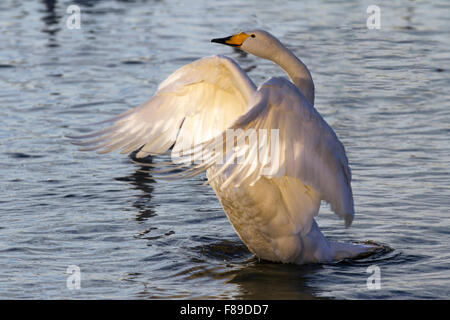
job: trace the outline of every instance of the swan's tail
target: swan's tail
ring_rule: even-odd
[[[384,247],[373,242],[359,243],[347,243],[333,242],[329,242],[330,247],[333,253],[333,260],[337,261],[345,259],[352,259],[363,258],[383,250]]]

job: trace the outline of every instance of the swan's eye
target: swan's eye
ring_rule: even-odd
[[[249,35],[253,38],[257,37],[254,35],[256,34],[254,34]]]

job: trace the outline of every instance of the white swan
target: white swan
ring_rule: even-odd
[[[111,127],[79,138],[94,138],[90,141],[75,143],[85,147],[79,150],[98,150],[99,154],[120,149],[123,154],[140,149],[136,157],[164,153],[172,147],[172,153],[178,152],[187,145],[202,145],[207,155],[202,163],[194,166],[193,175],[205,170],[210,183],[236,232],[249,249],[259,258],[272,261],[297,264],[323,262],[351,258],[376,249],[370,245],[337,243],[328,241],[321,232],[314,218],[318,213],[321,201],[327,201],[335,213],[344,220],[347,227],[352,223],[354,212],[350,170],[344,148],[331,128],[323,119],[314,107],[314,84],[310,73],[305,64],[278,40],[266,31],[254,30],[211,41],[229,45],[278,64],[288,75],[292,82],[280,77],[272,78],[257,88],[235,61],[222,55],[203,58],[181,67],[160,84],[156,93],[148,102],[106,122],[114,123]],[[248,144],[244,153],[249,155],[243,163],[228,162],[218,165],[212,151],[217,145],[213,138],[221,135],[227,129],[278,129],[278,147],[275,160],[270,158],[268,152],[256,144]],[[241,152],[237,148],[231,151],[235,157]],[[257,154],[265,151],[260,162]]]

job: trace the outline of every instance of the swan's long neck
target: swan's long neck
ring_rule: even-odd
[[[280,49],[272,59],[272,61],[279,65],[288,75],[293,83],[297,86],[306,98],[314,105],[314,100],[315,92],[314,83],[311,75],[308,69],[304,63],[298,58],[288,49],[282,45],[281,45]]]

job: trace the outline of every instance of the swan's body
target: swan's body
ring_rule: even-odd
[[[344,149],[333,131],[314,108],[314,83],[306,66],[274,37],[265,31],[254,31],[212,41],[239,47],[248,52],[273,61],[286,71],[292,82],[284,78],[271,78],[257,89],[245,72],[230,58],[219,56],[203,58],[180,68],[167,78],[148,102],[109,121],[115,123],[109,128],[84,137],[94,140],[78,143],[88,147],[83,150],[97,150],[101,153],[121,149],[124,154],[140,149],[136,157],[162,153],[173,146],[172,153],[177,154],[187,146],[202,145],[207,155],[203,162],[195,167],[194,174],[205,170],[209,183],[215,192],[236,232],[251,251],[259,258],[272,261],[300,263],[324,262],[354,257],[371,250],[372,246],[329,242],[323,235],[314,219],[318,212],[322,200],[328,202],[335,213],[346,221],[346,227],[351,224],[354,214],[350,171]],[[277,151],[277,161],[269,159],[269,154],[257,155],[263,150],[257,145],[249,145],[246,150],[250,156],[242,163],[227,162],[223,164],[217,164],[217,159],[211,151],[215,147],[213,139],[229,129],[238,130],[258,129],[279,129],[279,147]]]

